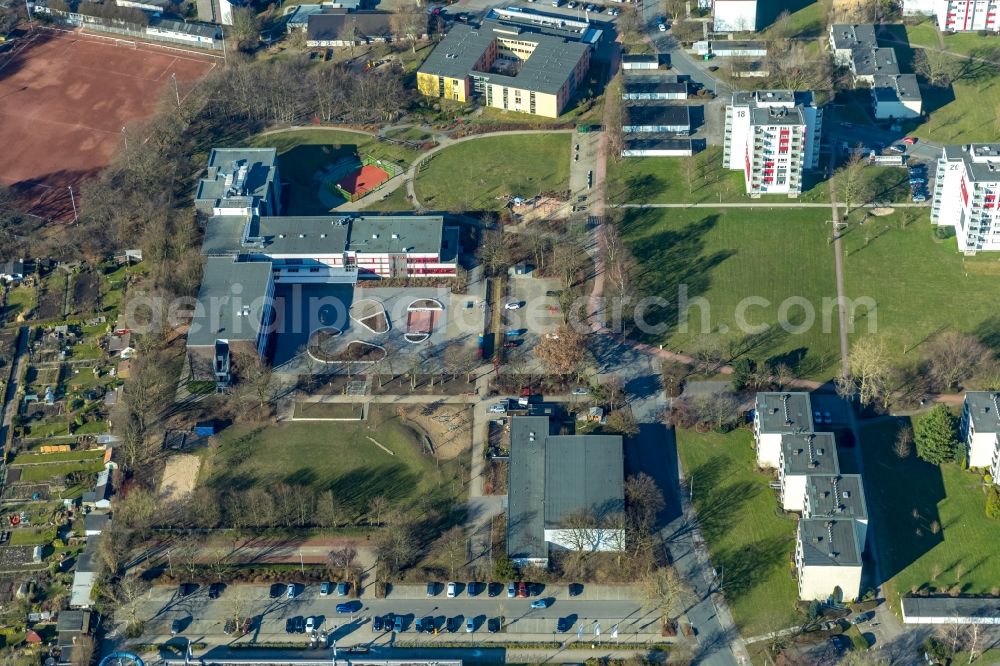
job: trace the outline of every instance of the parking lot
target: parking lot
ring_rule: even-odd
[[[418,621],[427,640],[443,633],[471,640],[490,640],[491,633],[527,640],[529,636],[577,633],[582,625],[588,635],[598,623],[609,630],[616,624],[622,634],[642,635],[658,632],[657,613],[630,599],[639,597],[631,587],[579,586],[571,592],[567,586],[537,586],[528,598],[509,598],[503,584],[477,584],[470,590],[469,584],[457,583],[455,598],[448,598],[444,584],[439,584],[435,594],[429,597],[424,586],[402,586],[386,599],[356,599],[320,594],[318,584],[297,585],[293,598],[288,596],[285,582],[272,585],[251,584],[230,586],[213,600],[204,585],[183,597],[176,587],[155,587],[139,603],[138,615],[145,620],[146,639],[165,639],[172,634],[210,642],[248,641],[302,643],[318,637],[332,638],[345,645],[387,643],[395,639],[396,616],[400,617],[398,633],[416,640]],[[228,622],[232,631],[235,617],[250,618],[248,634],[242,637],[225,631]],[[388,627],[375,628],[374,617],[384,618],[392,613]],[[311,617],[313,632],[304,629]],[[531,607],[540,601],[544,601],[545,608]]]
[[[503,326],[506,333],[505,344],[518,348],[530,350],[540,341],[545,334],[554,331],[562,322],[562,317],[559,311],[558,296],[561,291],[560,281],[556,278],[542,278],[534,277],[530,275],[514,276],[508,283],[508,294],[503,312]],[[518,304],[517,309],[508,309],[513,304]],[[529,365],[534,361],[530,358]]]

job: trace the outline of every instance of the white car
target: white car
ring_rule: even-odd
[[[589,390],[586,388],[576,388],[572,390],[572,395],[578,396],[582,396],[589,395]]]
[[[666,30],[666,25],[663,23],[659,23],[658,26],[658,30],[661,32],[665,32]]]
[[[489,407],[488,411],[491,413],[506,413],[507,409],[506,403],[495,403]]]
[[[560,338],[558,334],[554,332],[550,332],[545,334],[545,338],[548,339],[555,340],[559,340]]]
[[[447,598],[455,598],[457,591],[457,586],[455,582],[449,582],[447,585],[447,590],[446,594]]]
[[[316,626],[315,616],[310,616],[306,618],[305,628],[307,633],[311,633],[315,630]]]
[[[518,301],[513,301],[505,304],[504,308],[508,310],[516,310],[521,308],[521,303]]]

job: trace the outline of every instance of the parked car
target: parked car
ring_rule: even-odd
[[[572,395],[579,396],[584,396],[589,394],[589,390],[586,388],[576,388],[572,390]]]
[[[527,584],[522,581],[516,583],[516,594],[517,598],[526,598],[529,596]]]
[[[323,597],[329,596],[333,587],[331,582],[327,581],[323,581],[320,586],[320,596]]]
[[[395,616],[393,624],[393,630],[398,633],[403,631],[403,617],[400,615]]]
[[[516,310],[521,308],[522,304],[520,302],[514,301],[513,302],[509,302],[504,305],[504,308],[508,310]]]
[[[335,608],[337,613],[350,613],[354,611],[356,607],[355,602],[343,602],[337,604]]]
[[[233,634],[236,630],[236,621],[232,618],[228,618],[224,624],[224,632],[227,636]],[[288,629],[288,625],[286,622],[286,632],[291,633]]]
[[[514,582],[509,582],[507,588],[507,598],[514,598],[516,595],[516,586]]]
[[[176,635],[180,633],[182,629],[182,623],[181,619],[177,618],[171,622],[171,634]]]
[[[491,582],[487,584],[487,593],[489,597],[496,597],[501,593],[503,589],[503,585],[501,583]]]
[[[219,598],[225,587],[223,583],[214,583],[210,585],[208,595],[210,599],[215,599]]]
[[[576,597],[583,593],[584,585],[580,583],[572,583],[568,585],[568,593],[570,597]]]
[[[316,630],[316,620],[314,616],[310,616],[306,618],[305,624],[305,628],[306,632],[310,634]]]
[[[193,583],[181,583],[178,588],[178,593],[180,597],[184,597],[188,596],[192,594],[196,591],[198,586]]]
[[[294,618],[295,622],[295,633],[304,633],[305,629],[305,619],[301,616],[297,616]]]
[[[296,633],[296,626],[295,617],[289,617],[286,621],[285,629],[286,633],[291,634]],[[233,620],[233,630],[235,630],[235,623]],[[228,620],[227,625],[228,627]]]
[[[665,32],[666,30],[666,25],[663,23],[659,23],[658,26],[658,30],[661,32]]]
[[[383,617],[379,615],[375,615],[372,619],[372,631],[377,632],[383,631]]]
[[[281,597],[285,592],[286,588],[285,584],[275,583],[270,586],[269,595],[270,598],[275,599]]]
[[[577,4],[574,0],[572,0],[566,5],[568,9],[572,9],[576,8]]]
[[[455,598],[457,594],[457,584],[454,582],[449,582],[447,585],[447,592],[446,594],[447,598]]]
[[[424,631],[425,618],[417,618],[415,622],[415,628],[414,626],[416,632],[420,633]]]
[[[479,583],[475,581],[469,581],[466,585],[466,592],[468,596],[475,596],[480,590]]]
[[[507,403],[495,403],[489,407],[488,411],[491,413],[506,413],[507,409]]]
[[[548,290],[544,293],[546,297],[557,297],[561,295],[562,291],[560,290]]]
[[[462,624],[462,617],[460,614],[459,616],[449,617],[446,622],[447,631],[453,633],[458,631]]]
[[[431,597],[436,596],[438,590],[436,582],[428,582],[426,589],[426,596]]]
[[[904,137],[902,140],[903,143],[909,145],[913,145],[917,142],[917,138],[916,137],[908,136],[909,137]]]
[[[501,625],[501,621],[499,617],[490,618],[487,622],[487,629],[489,633],[497,633],[500,629]]]
[[[894,144],[889,146],[888,150],[897,153],[905,153],[907,147],[903,144]]]
[[[465,624],[465,628],[467,633],[472,633],[475,628],[475,622],[474,618],[470,616],[466,620]]]
[[[338,597],[343,597],[347,595],[349,590],[349,583],[341,581],[337,584],[336,593]]]
[[[296,596],[297,588],[296,583],[288,583],[286,590],[286,596],[288,599],[292,599]]]
[[[562,633],[567,632],[571,628],[571,624],[568,617],[559,617],[557,624],[557,632]]]
[[[544,598],[540,598],[535,600],[531,602],[531,609],[544,609],[548,607],[549,603],[548,599]]]

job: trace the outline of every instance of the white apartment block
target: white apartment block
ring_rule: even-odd
[[[758,0],[714,0],[713,7],[713,31],[718,32],[749,32],[758,30]]]
[[[840,473],[834,436],[830,433],[810,433],[788,434],[783,435],[778,468],[782,508],[787,511],[801,512],[804,508],[808,478],[814,475],[827,475]]]
[[[809,394],[804,392],[758,392],[756,396],[754,413],[753,430],[756,442],[758,467],[778,468],[780,464],[783,437],[790,434],[811,432],[813,428],[813,415]]]
[[[979,391],[966,393],[961,424],[962,437],[966,447],[967,463],[969,467],[988,469],[995,483],[1000,483],[1000,433],[1000,393],[994,392]]]
[[[745,191],[754,198],[764,194],[784,194],[795,198],[801,193],[803,170],[818,167],[820,139],[822,128],[822,108],[816,106],[811,92],[797,92],[785,90],[736,92],[726,110],[724,153],[724,165],[727,169],[744,171]]]
[[[853,520],[860,550],[864,552],[867,542],[868,518],[866,501],[861,476],[854,474],[835,474],[813,474],[807,479],[806,490],[802,512],[802,518]]]
[[[1000,251],[1000,143],[990,144],[972,144],[961,146],[945,146],[939,159],[934,187],[931,219],[934,224],[954,227],[959,250],[970,255],[983,251]]]
[[[860,596],[863,564],[861,553],[853,521],[824,518],[811,518],[800,520],[797,532],[795,559],[800,600],[826,600],[831,598],[835,600],[852,601]]]
[[[922,112],[922,98],[916,76],[912,74],[896,74],[894,75],[877,75],[873,77],[871,91],[874,107],[875,118],[880,120],[918,118]]]
[[[903,0],[903,15],[929,15],[935,17],[940,30],[957,32],[974,31],[987,31],[996,32],[1000,31],[1000,21],[997,16],[1000,12],[1000,1],[996,0]]]

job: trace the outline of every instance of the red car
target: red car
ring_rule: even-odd
[[[516,598],[528,598],[528,590],[527,585],[524,581],[516,583]]]
[[[917,141],[918,140],[914,137],[903,137],[902,142],[908,145],[914,145]]]

